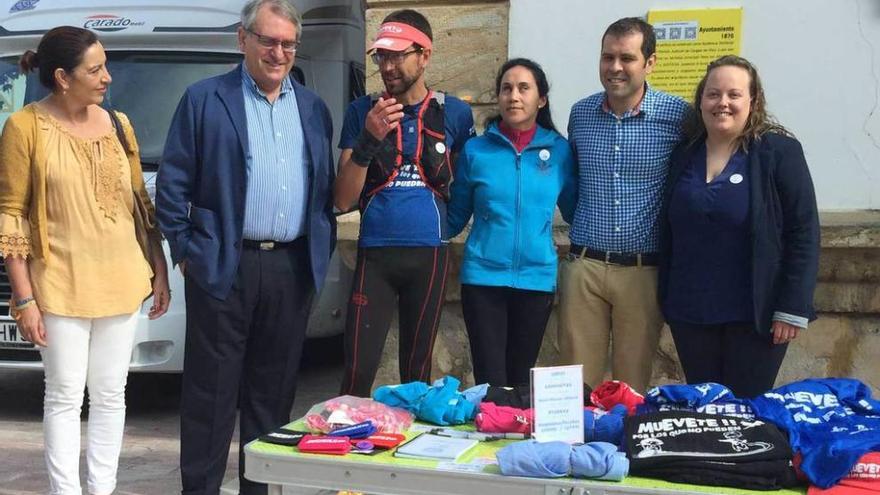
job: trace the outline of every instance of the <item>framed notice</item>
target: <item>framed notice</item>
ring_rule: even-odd
[[[531,369],[532,404],[534,416],[532,428],[532,437],[541,442],[554,441],[562,441],[573,444],[584,442],[583,417],[584,406],[582,365],[541,367]]]
[[[724,55],[740,55],[742,20],[742,8],[721,9],[653,10],[648,12],[647,21],[653,25],[657,41],[656,51],[657,61],[652,73],[648,78],[649,83],[656,89],[680,96],[691,103],[697,85],[705,73],[707,64]]]

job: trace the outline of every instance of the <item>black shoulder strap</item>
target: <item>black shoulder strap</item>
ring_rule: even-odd
[[[124,151],[128,153],[131,151],[126,137],[124,133],[123,127],[115,110],[111,109],[107,109],[116,132],[117,137],[122,146]]]

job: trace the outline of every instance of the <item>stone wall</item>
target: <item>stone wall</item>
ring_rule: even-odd
[[[822,244],[819,279],[814,301],[819,317],[802,336],[792,344],[778,380],[784,382],[811,376],[852,376],[868,383],[877,395],[880,390],[880,288],[880,211],[824,213],[820,215],[822,226]]]
[[[822,245],[819,280],[815,298],[819,319],[791,345],[779,376],[778,384],[809,377],[850,376],[864,380],[880,396],[880,242],[880,212],[822,213]],[[471,103],[478,125],[494,110],[493,88],[495,71],[507,57],[508,1],[385,0],[367,2],[367,40],[371,41],[382,18],[391,11],[401,8],[415,8],[426,15],[432,24],[435,42],[434,55],[427,72],[429,85],[456,95]],[[469,349],[460,304],[458,273],[465,234],[453,240],[447,299],[435,347],[433,374],[438,377],[448,374],[460,377],[465,384],[472,383]],[[668,329],[664,329],[659,349],[655,357],[653,383],[660,384],[681,381],[683,376]],[[349,269],[354,267],[358,221],[357,213],[341,217],[339,250]],[[398,383],[396,319],[388,338],[376,385]],[[539,360],[542,365],[554,364],[557,355],[555,312],[548,326]],[[558,245],[568,246],[567,227],[558,224],[553,234]],[[368,70],[368,92],[382,89],[380,77]]]

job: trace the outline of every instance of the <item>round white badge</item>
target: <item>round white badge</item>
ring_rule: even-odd
[[[549,160],[549,159],[551,155],[548,149],[542,149],[539,153],[539,157],[540,159],[545,161]]]
[[[730,176],[729,181],[733,184],[738,184],[742,182],[744,178],[741,174],[736,173]]]
[[[444,143],[443,142],[439,142],[435,144],[435,149],[437,153],[442,154],[446,152],[446,147]]]

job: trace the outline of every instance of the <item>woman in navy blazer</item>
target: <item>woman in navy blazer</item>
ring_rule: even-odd
[[[761,83],[754,65],[739,56],[724,56],[711,63],[695,92],[694,109],[685,130],[686,140],[672,153],[660,220],[662,261],[659,268],[659,295],[688,383],[717,382],[728,386],[739,397],[751,397],[772,389],[788,345],[815,317],[812,303],[818,269],[819,225],[814,189],[800,143],[768,114]]]

